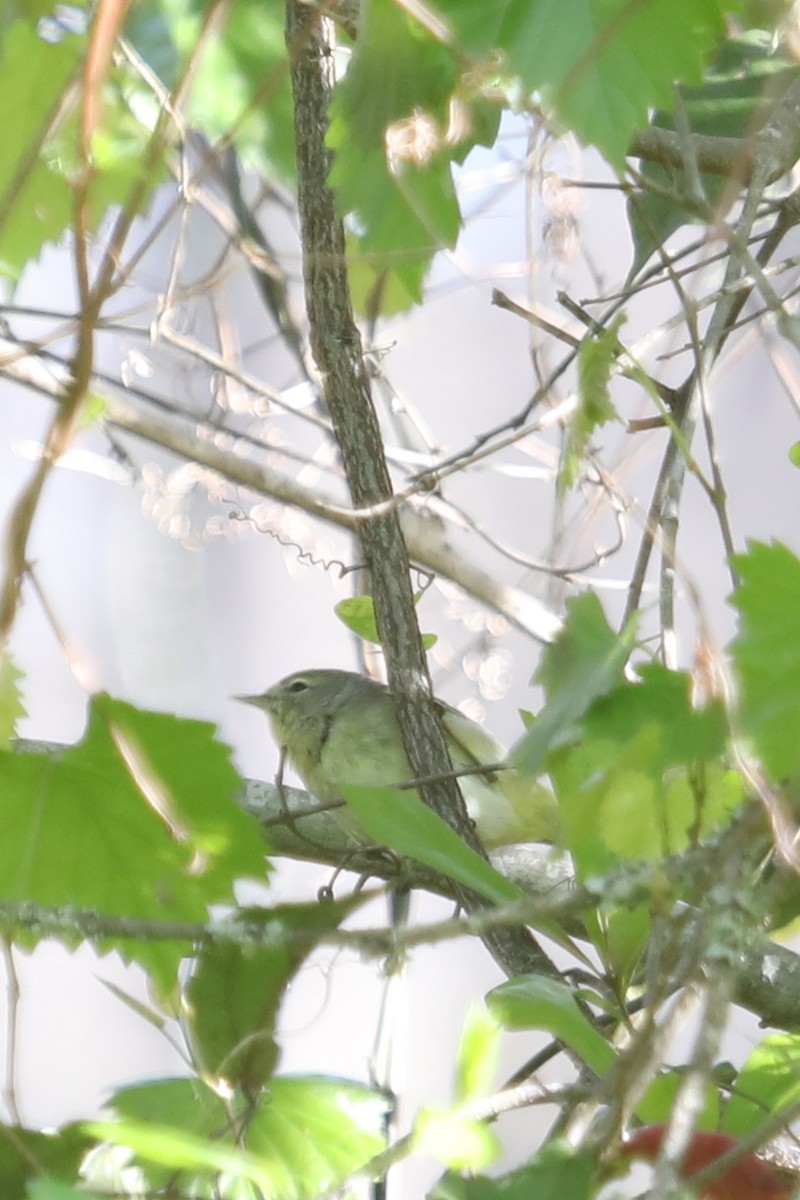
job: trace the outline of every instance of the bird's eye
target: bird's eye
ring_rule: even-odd
[[[297,679],[291,683],[287,689],[289,693],[296,694],[307,690],[309,686],[308,682],[302,679]]]

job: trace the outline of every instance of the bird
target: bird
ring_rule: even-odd
[[[345,786],[388,787],[412,781],[413,775],[404,747],[391,693],[385,685],[356,673],[338,669],[312,669],[291,673],[260,694],[234,697],[265,712],[276,740],[309,791],[325,804],[343,800]],[[555,798],[547,788],[520,775],[514,768],[496,769],[506,756],[504,748],[479,725],[438,699],[436,703],[455,770],[491,764],[492,769],[458,778],[468,813],[486,849],[521,842],[552,842],[558,839],[558,814]],[[356,818],[345,809],[337,809],[337,817],[352,836],[361,837]]]

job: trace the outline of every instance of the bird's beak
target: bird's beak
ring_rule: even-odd
[[[233,700],[261,708],[265,708],[264,695],[235,695],[230,697]]]

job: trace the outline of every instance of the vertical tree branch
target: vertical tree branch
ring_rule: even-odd
[[[323,381],[324,394],[339,445],[353,503],[359,509],[377,505],[391,497],[392,487],[362,354],[361,338],[353,316],[346,265],[344,231],[327,181],[331,156],[325,144],[330,87],[328,50],[321,33],[320,13],[297,0],[287,0],[286,33],[293,91],[300,221],[302,234],[304,280],[312,350]],[[395,508],[366,519],[359,528],[362,550],[369,573],[378,626],[404,743],[415,778],[446,775],[452,770],[446,742],[434,712],[429,674],[416,618],[407,551]],[[483,854],[454,778],[444,778],[421,789],[425,801],[474,849]],[[524,930],[503,930],[487,939],[494,956],[509,975],[549,966],[549,962]],[[478,899],[466,895],[463,900],[474,907]]]

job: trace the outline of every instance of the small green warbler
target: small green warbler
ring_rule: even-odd
[[[291,674],[260,695],[235,697],[266,712],[276,739],[310,792],[325,803],[344,799],[342,786],[349,784],[371,787],[390,787],[413,779],[400,732],[391,695],[387,687],[360,675],[337,669],[312,669]],[[510,768],[460,776],[459,783],[468,812],[484,845],[489,849],[509,843],[555,841],[558,829],[556,802],[549,791]],[[455,770],[504,761],[507,752],[484,729],[448,705],[436,701]],[[359,836],[354,817],[342,810],[341,822],[349,832]]]

